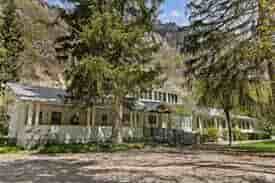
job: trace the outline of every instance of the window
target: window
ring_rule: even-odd
[[[51,124],[57,125],[61,125],[62,113],[60,112],[52,112],[51,120]]]
[[[140,119],[140,117],[139,113],[136,113],[136,123],[139,123]]]
[[[39,124],[43,124],[43,112],[40,112],[39,115]]]
[[[154,92],[154,100],[158,100],[158,93],[156,92]]]
[[[246,129],[250,129],[250,123],[248,122],[246,122]]]
[[[149,115],[148,119],[150,126],[156,125],[156,116],[154,115]]]
[[[128,112],[127,114],[123,114],[123,124],[126,126],[130,126],[130,115]]]
[[[108,126],[108,115],[107,114],[103,114],[101,117],[101,121],[102,121],[101,125],[104,126]]]
[[[177,97],[174,93],[172,96],[172,103],[175,104],[176,104]]]
[[[160,92],[158,92],[158,100],[161,101],[162,95],[162,93]]]
[[[177,105],[178,101],[178,97],[179,96],[175,95],[175,102]]]
[[[80,120],[79,113],[77,113],[73,115],[70,120],[71,125],[79,125],[80,124]]]
[[[167,94],[165,93],[163,93],[163,101],[166,102],[167,100]]]
[[[152,93],[153,92],[149,91],[149,99],[152,100],[153,98],[152,97]]]

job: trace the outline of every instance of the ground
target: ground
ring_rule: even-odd
[[[253,155],[239,154],[227,154],[215,151],[198,150],[190,149],[173,150],[169,149],[146,149],[144,150],[134,150],[126,152],[108,153],[65,154],[63,155],[5,155],[0,155],[0,183],[64,183],[86,183],[90,182],[111,183],[200,183],[275,183],[275,156],[268,156],[262,157]]]

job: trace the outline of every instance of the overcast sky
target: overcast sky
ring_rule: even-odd
[[[186,7],[186,0],[166,0],[161,9],[162,9],[160,16],[161,21],[166,23],[169,22],[175,22],[179,25],[186,25],[188,21],[187,22]],[[62,3],[66,2],[66,0],[48,0],[49,3],[61,6],[63,5]]]

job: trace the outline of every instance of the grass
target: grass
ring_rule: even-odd
[[[251,152],[259,152],[257,153],[266,152],[274,152],[275,154],[275,141],[272,141],[268,142],[262,142],[250,144],[242,144],[235,147],[236,149],[243,150]]]
[[[1,145],[0,148],[0,154],[14,154],[21,153],[24,151],[20,148],[15,146],[5,145]]]
[[[122,151],[126,151],[136,149],[142,149],[144,148],[144,144],[140,143],[128,144],[120,144],[118,145],[107,143],[103,144],[78,144],[58,145],[48,145],[39,150],[39,152],[37,153],[47,154],[74,153],[84,153],[103,152],[109,152],[109,153]]]

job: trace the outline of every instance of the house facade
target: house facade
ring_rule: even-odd
[[[111,103],[107,100],[101,100],[98,104],[88,108],[84,106],[76,105],[72,103],[65,102],[67,95],[66,91],[61,89],[40,87],[24,85],[16,83],[9,83],[7,92],[11,99],[8,103],[8,112],[10,117],[9,128],[9,137],[16,140],[18,145],[23,146],[32,146],[49,141],[53,141],[56,143],[84,143],[102,141],[108,140],[111,136],[113,115]],[[202,116],[206,114],[197,112],[190,116],[185,116],[177,115],[166,107],[181,106],[182,101],[177,93],[160,90],[156,90],[146,92],[141,94],[138,100],[135,100],[133,105],[124,108],[123,123],[123,138],[133,140],[139,140],[148,135],[145,129],[179,129],[184,131],[191,138],[186,138],[186,144],[190,144],[194,142],[194,135],[204,128],[210,127],[213,123],[213,127],[216,127],[222,130],[222,127],[226,127],[222,121],[222,114],[215,114],[214,122],[208,122]],[[240,121],[236,116],[236,120],[247,130],[254,130],[254,121],[250,119],[244,119]],[[220,118],[220,121],[215,119]]]

